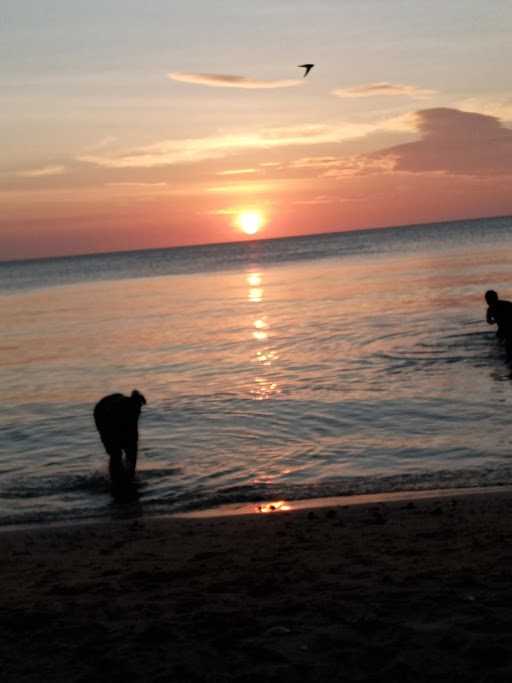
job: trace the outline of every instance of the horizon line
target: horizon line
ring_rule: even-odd
[[[229,240],[218,242],[209,242],[177,245],[171,246],[147,247],[132,249],[122,249],[110,251],[96,251],[33,257],[9,259],[0,259],[0,266],[10,264],[62,259],[101,256],[108,256],[116,254],[128,254],[138,252],[160,251],[220,246],[234,244],[251,244],[281,240],[307,238],[326,235],[334,235],[344,233],[367,232],[390,229],[405,229],[433,225],[480,221],[485,219],[494,220],[512,218],[512,214],[499,214],[497,215],[486,215],[469,218],[444,219],[442,220],[367,227],[363,228],[356,228],[327,230],[319,232],[294,234],[283,236],[254,238],[254,239]]]

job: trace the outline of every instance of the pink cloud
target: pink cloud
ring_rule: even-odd
[[[342,179],[374,175],[391,175],[398,172],[419,174],[424,173],[446,174],[477,177],[491,177],[512,175],[512,129],[507,127],[495,116],[449,108],[432,108],[418,111],[407,116],[411,129],[419,134],[419,140],[381,149],[371,153],[342,156],[323,156],[299,158],[289,163],[288,168],[299,169],[307,173],[322,171],[320,177]]]
[[[421,135],[420,140],[395,146],[375,153],[368,156],[373,160],[393,158],[395,170],[415,173],[434,172],[468,175],[491,175],[512,174],[512,130],[504,126],[499,119],[493,116],[447,108],[433,108],[416,112],[416,126]]]

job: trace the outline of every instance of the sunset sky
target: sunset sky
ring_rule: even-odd
[[[257,0],[187,0],[3,0],[0,29],[0,138],[0,259],[157,247],[271,237],[512,213],[512,93],[510,86],[512,3],[508,0],[342,0]],[[306,79],[297,64],[316,64]]]

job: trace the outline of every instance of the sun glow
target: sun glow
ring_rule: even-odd
[[[264,224],[264,217],[262,213],[258,211],[244,211],[237,215],[236,224],[246,235],[254,235],[259,232],[259,231]]]

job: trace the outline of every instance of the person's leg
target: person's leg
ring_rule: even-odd
[[[121,448],[109,445],[107,452],[110,458],[109,465],[109,469],[111,482],[115,485],[121,483],[123,478],[123,471],[124,471],[122,459],[122,452]]]
[[[134,479],[135,474],[137,459],[138,445],[136,440],[130,446],[125,448],[126,459],[127,467],[127,474],[129,479]]]
[[[510,335],[505,338],[505,347],[506,353],[509,359],[512,359],[512,336]]]

